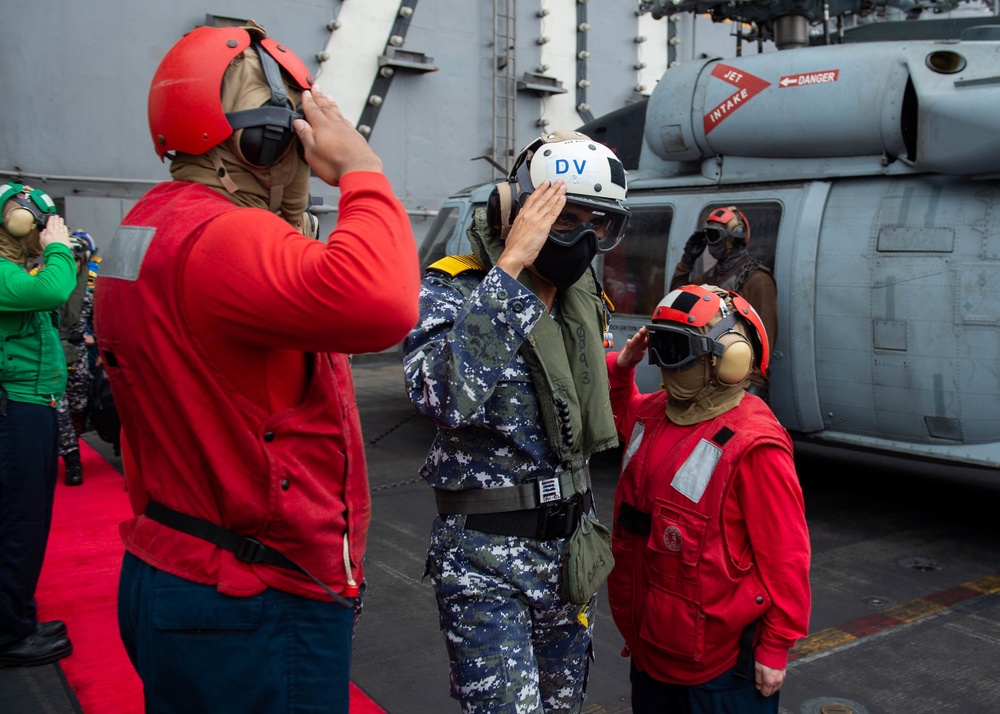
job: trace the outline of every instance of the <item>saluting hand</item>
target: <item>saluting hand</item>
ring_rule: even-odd
[[[616,358],[616,362],[619,367],[626,368],[631,368],[636,366],[644,357],[648,348],[648,329],[643,325],[632,337],[628,339]]]
[[[332,98],[324,94],[317,85],[306,91],[302,94],[302,108],[306,119],[295,119],[293,126],[303,146],[305,160],[316,175],[329,185],[336,186],[344,174],[356,170],[383,172],[382,161],[364,138],[344,116]]]
[[[57,215],[51,215],[46,222],[46,226],[40,233],[40,243],[43,250],[49,245],[53,243],[60,243],[69,247],[71,246],[69,233],[63,218]]]
[[[518,211],[505,242],[504,249],[496,265],[516,279],[523,269],[533,263],[548,237],[551,228],[565,205],[566,186],[561,180],[553,184],[545,180],[528,196],[523,207]]]

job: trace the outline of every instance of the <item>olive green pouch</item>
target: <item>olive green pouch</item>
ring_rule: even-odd
[[[614,565],[614,560],[611,548],[611,535],[609,530],[595,518],[584,514],[566,544],[563,557],[563,596],[575,604],[582,605],[588,603],[609,575]]]

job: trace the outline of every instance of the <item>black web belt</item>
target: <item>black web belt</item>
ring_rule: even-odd
[[[577,472],[586,475],[586,492],[578,495],[573,471],[568,469],[550,478],[530,481],[514,486],[456,491],[434,488],[439,516],[466,515],[465,528],[498,535],[548,540],[571,535],[579,522],[581,514],[593,510],[593,497],[589,485],[589,474],[584,469]]]
[[[466,515],[465,528],[498,535],[533,538],[540,540],[547,540],[571,535],[579,521],[580,514],[589,509],[580,507],[579,498],[524,510]],[[593,502],[590,491],[583,495],[583,500]]]
[[[300,572],[315,582],[332,598],[335,603],[347,609],[353,609],[353,603],[335,592],[325,584],[302,567],[273,548],[266,546],[254,537],[241,535],[209,521],[177,511],[150,499],[143,514],[150,519],[176,530],[212,543],[234,554],[238,560],[252,564],[264,564]]]

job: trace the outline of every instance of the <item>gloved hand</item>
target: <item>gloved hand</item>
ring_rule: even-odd
[[[691,266],[703,252],[706,246],[706,238],[704,230],[698,230],[693,233],[686,242],[681,261]]]

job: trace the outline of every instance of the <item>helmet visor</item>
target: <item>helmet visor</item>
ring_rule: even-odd
[[[601,253],[609,252],[620,243],[625,234],[630,214],[627,208],[604,204],[586,203],[569,198],[562,211],[553,224],[549,237],[552,242],[565,247],[572,246],[591,230],[597,235],[597,251]]]

